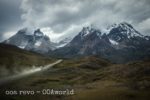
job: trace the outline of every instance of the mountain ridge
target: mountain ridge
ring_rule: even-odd
[[[127,23],[128,22],[122,22],[118,24],[114,24],[107,28],[105,29],[108,31],[103,32],[103,31],[97,28],[92,26],[84,27],[83,28],[73,39],[69,39],[63,40],[58,43],[54,43],[50,41],[50,38],[40,31],[40,29],[35,30],[33,34],[32,35],[28,32],[26,28],[18,31],[16,34],[7,40],[3,42],[7,44],[15,45],[23,49],[30,51],[32,51],[51,56],[56,57],[70,58],[84,56],[97,55],[104,58],[116,63],[123,63],[136,60],[139,60],[150,57],[150,36],[147,36],[142,34],[135,29],[132,25]]]
[[[108,59],[112,61],[112,62],[123,63],[131,61],[138,60],[145,58],[150,57],[149,49],[150,47],[150,37],[148,36],[145,36],[143,35],[135,29],[134,28],[133,26],[127,23],[124,22],[117,25],[116,25],[112,28],[111,29],[109,33],[103,33],[98,29],[97,29],[90,27],[85,27],[74,37],[70,43],[63,47],[55,50],[54,51],[49,53],[50,55],[54,56],[58,57],[57,56],[69,58],[80,56],[98,55],[101,57],[107,58]]]

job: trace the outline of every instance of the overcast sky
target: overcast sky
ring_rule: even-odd
[[[150,0],[0,0],[0,39],[1,41],[11,36],[16,33],[19,29],[26,27],[27,27],[33,30],[37,28],[41,28],[43,32],[44,32],[49,35],[52,41],[55,41],[61,38],[61,39],[68,36],[73,36],[77,34],[82,28],[83,26],[87,26],[91,24],[93,24],[98,27],[102,29],[112,24],[122,22],[127,22],[131,24],[139,31],[143,34],[145,34],[150,35]]]

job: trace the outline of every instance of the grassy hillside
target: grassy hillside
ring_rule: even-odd
[[[39,74],[36,74],[30,77],[23,79],[18,80],[17,82],[13,82],[10,84],[5,86],[5,88],[14,89],[18,89],[18,90],[22,89],[26,90],[27,89],[33,90],[52,89],[73,89],[75,90],[75,94],[71,96],[66,96],[60,95],[62,96],[54,95],[48,95],[26,96],[6,96],[8,97],[2,96],[4,99],[23,100],[27,100],[25,99],[31,100],[35,99],[40,100],[50,100],[48,99],[55,100],[150,100],[150,60],[143,61],[130,63],[126,64],[113,64],[106,60],[98,58],[94,56],[90,56],[90,57],[70,59],[67,59],[62,62],[51,69]]]
[[[39,66],[51,63],[51,62],[55,60],[53,59],[48,58],[36,53],[30,52],[20,49],[15,46],[8,45],[4,44],[0,44],[0,71],[1,75],[10,74],[14,72],[16,70],[21,70],[23,68],[32,67],[33,65],[38,66]]]

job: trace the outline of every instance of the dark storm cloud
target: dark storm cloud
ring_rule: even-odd
[[[126,0],[122,1],[118,3],[117,4],[115,7],[115,9],[118,9],[118,12],[123,15],[136,22],[141,22],[139,21],[145,20],[145,19],[150,17],[150,11],[149,7],[150,9],[150,4],[149,0]]]
[[[95,24],[101,27],[117,22],[126,21],[135,25],[137,26],[135,27],[140,27],[139,25],[149,18],[150,18],[150,4],[149,0],[91,0],[42,0],[24,0],[24,2],[22,2],[22,10],[26,12],[22,15],[22,18],[27,26],[29,25],[33,26],[44,27],[51,27],[56,33],[60,33],[66,30],[71,27],[69,26],[75,25],[80,26],[88,24]]]
[[[3,37],[3,33],[5,32],[12,31],[18,27],[19,25],[20,23],[21,25],[21,16],[20,18],[21,14],[21,10],[19,10],[19,6],[21,2],[17,0],[0,0],[0,34],[1,38]]]
[[[1,31],[5,29],[9,31],[8,27],[10,28],[16,25],[16,26],[19,24],[23,24],[20,26],[27,27],[38,28],[36,27],[44,28],[49,27],[51,31],[55,34],[59,34],[72,35],[78,32],[82,27],[87,25],[94,24],[102,29],[107,26],[114,23],[118,23],[124,21],[129,22],[141,32],[145,34],[149,34],[150,32],[150,0],[8,0],[1,0],[0,2],[5,1],[5,3],[0,3],[0,8],[4,8],[3,13],[1,10],[1,15],[0,20],[2,20],[2,23],[0,23],[0,27]],[[8,8],[10,9],[5,9]],[[13,24],[16,23],[15,25]]]
[[[25,23],[28,27],[28,25],[35,26],[35,25],[44,26],[49,26],[53,28],[54,30],[59,32],[62,31],[66,30],[67,27],[72,25],[75,24],[75,25],[78,24],[91,23],[89,18],[93,16],[97,16],[97,12],[100,11],[101,11],[106,8],[107,9],[114,5],[114,2],[110,3],[103,3],[102,1],[94,0],[91,3],[91,0],[49,0],[40,1],[42,0],[34,0],[28,1],[30,0],[24,0],[24,2],[22,4],[22,8],[26,13],[21,17],[24,19]],[[35,20],[37,21],[32,21]],[[32,17],[33,16],[35,17]]]

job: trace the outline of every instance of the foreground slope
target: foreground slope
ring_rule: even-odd
[[[10,45],[4,44],[0,44],[0,75],[3,76],[11,74],[16,72],[25,68],[31,68],[33,66],[39,66],[43,65],[48,64],[53,61],[52,59],[48,58],[36,53],[26,51],[26,50],[19,49],[18,47]]]
[[[40,100],[42,99],[47,100],[51,99],[52,100],[149,100],[150,98],[150,60],[140,61],[141,62],[136,62],[125,64],[113,64],[109,62],[110,61],[104,59],[98,58],[95,56],[90,56],[88,57],[84,57],[64,60],[63,62],[55,66],[51,69],[46,71],[45,72],[40,74],[34,75],[28,78],[22,79],[5,86],[6,87],[10,89],[23,90],[32,90],[53,89],[59,90],[70,89],[74,89],[75,93],[74,95],[39,95],[41,94],[34,96],[5,96],[7,97],[0,95],[5,99],[9,99],[20,100],[31,99],[29,100],[35,99]]]

